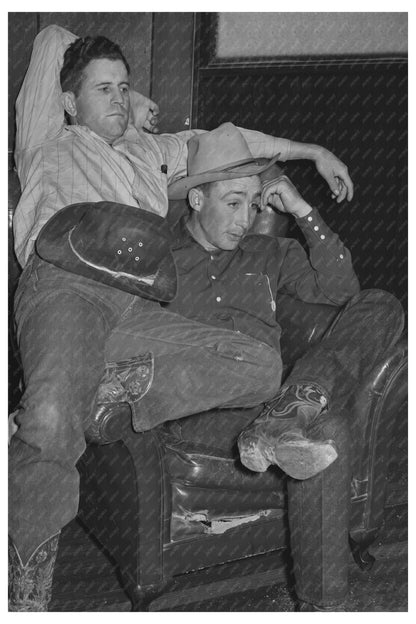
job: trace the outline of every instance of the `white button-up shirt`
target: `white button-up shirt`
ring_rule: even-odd
[[[111,201],[138,206],[165,217],[168,209],[167,186],[173,180],[186,175],[187,155],[187,142],[198,130],[171,134],[153,135],[129,125],[123,136],[110,145],[85,126],[66,125],[62,103],[59,75],[65,49],[77,38],[61,27],[49,26],[40,32],[35,40],[30,65],[16,103],[16,119],[17,129],[15,159],[23,194],[16,209],[14,220],[15,247],[18,260],[24,266],[42,227],[54,213],[65,206],[80,202]],[[271,137],[255,131],[241,130],[254,157],[272,157],[280,151],[280,160],[286,160],[290,152],[290,140]],[[162,172],[161,165],[167,165],[167,174]]]

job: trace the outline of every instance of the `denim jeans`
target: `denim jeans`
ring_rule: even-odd
[[[268,346],[249,337],[227,330],[220,331],[164,311],[157,302],[140,298],[88,279],[61,270],[33,256],[21,276],[15,300],[15,309],[18,340],[23,365],[25,389],[16,421],[19,427],[11,442],[9,452],[9,525],[10,534],[24,563],[42,542],[62,529],[77,514],[79,494],[79,477],[75,465],[85,449],[84,431],[88,425],[96,390],[104,371],[107,339],[119,326],[126,332],[129,327],[135,326],[137,334],[133,352],[128,350],[131,334],[127,340],[122,359],[150,349],[155,356],[155,376],[143,408],[143,429],[155,426],[160,420],[160,409],[166,409],[166,417],[178,417],[192,413],[196,405],[201,411],[218,404],[256,405],[272,396],[280,379],[282,366],[279,354]]]
[[[309,435],[318,439],[332,439],[336,444],[338,456],[334,463],[314,477],[303,481],[288,479],[288,506],[291,550],[296,591],[298,598],[306,602],[323,606],[330,606],[341,602],[346,598],[348,590],[348,564],[351,559],[348,538],[351,491],[351,459],[360,440],[351,440],[348,404],[354,391],[398,340],[403,330],[404,317],[402,307],[395,297],[386,292],[378,290],[366,290],[353,297],[339,313],[321,340],[296,361],[283,385],[310,383],[318,384],[329,398],[329,409],[310,426]]]
[[[153,307],[147,312],[139,299],[133,306],[129,317],[115,327],[107,341],[105,351],[106,362],[126,360],[144,352],[151,352],[154,360],[154,370],[153,381],[147,393],[140,399],[135,420],[135,429],[142,431],[150,429],[161,423],[205,411],[217,407],[253,407],[273,397],[281,382],[282,366],[280,356],[274,349],[241,333],[193,322],[177,314]]]
[[[10,445],[10,533],[24,563],[39,544],[56,533],[76,515],[78,506],[78,475],[75,465],[85,448],[84,433],[106,361],[125,359],[150,350],[155,364],[153,383],[141,402],[141,429],[146,430],[164,421],[222,406],[253,406],[272,398],[280,386],[282,367],[280,355],[268,346],[236,332],[201,325],[164,310],[157,303],[136,297],[90,280],[66,273],[33,257],[23,273],[16,297],[16,318],[25,379],[25,391],[17,420],[19,428]],[[305,481],[288,480],[291,546],[297,593],[300,599],[325,606],[341,601],[347,593],[349,503],[350,499],[351,449],[347,403],[354,389],[399,337],[403,326],[402,310],[395,298],[381,291],[364,291],[355,297],[342,309],[322,340],[297,361],[285,383],[317,383],[329,396],[329,411],[313,425],[313,435],[334,439],[338,450],[338,459],[323,472]]]

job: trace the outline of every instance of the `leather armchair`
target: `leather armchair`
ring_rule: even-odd
[[[87,449],[78,464],[81,480],[79,518],[106,549],[118,565],[135,611],[146,609],[153,598],[167,590],[176,577],[195,570],[221,570],[220,564],[236,562],[226,573],[241,580],[247,573],[247,562],[263,560],[258,569],[264,571],[271,567],[275,576],[288,569],[288,535],[286,505],[286,476],[276,468],[260,474],[247,471],[239,461],[235,442],[239,432],[256,417],[261,408],[214,410],[165,424],[144,433],[135,433],[132,428],[130,411],[127,405],[117,413],[95,415],[87,435]],[[363,379],[351,406],[354,439],[363,441],[356,448],[351,486],[352,513],[350,531],[352,552],[361,569],[369,569],[374,561],[367,551],[382,524],[387,471],[392,433],[399,418],[404,418],[407,392],[407,352],[404,338],[367,379]],[[324,332],[336,313],[336,307],[303,304],[286,297],[277,311],[282,328],[282,348],[284,360],[292,363]],[[259,232],[284,236],[287,219],[268,210],[255,225]],[[11,410],[18,397],[17,382],[21,376],[11,330]],[[9,175],[9,212],[11,216],[19,195],[18,178],[12,171]],[[9,250],[10,295],[13,293],[19,272],[11,244]],[[172,205],[169,213],[177,216],[184,207]]]
[[[287,570],[288,533],[286,511],[286,476],[276,468],[261,474],[246,470],[239,461],[236,440],[240,431],[256,417],[261,409],[218,409],[164,424],[144,433],[135,433],[132,428],[130,410],[127,404],[117,412],[97,413],[87,434],[90,443],[79,463],[82,484],[79,517],[117,562],[135,610],[144,610],[155,597],[168,590],[176,576],[202,569],[218,570],[218,564],[239,561],[232,574],[244,576],[244,566],[248,558],[272,552],[280,555]],[[407,353],[404,339],[358,388],[352,405],[353,439],[362,441],[356,448],[351,486],[352,509],[350,531],[350,544],[354,558],[362,569],[370,569],[374,560],[368,550],[383,522],[384,498],[392,432],[397,418],[403,415],[406,398]],[[284,361],[292,363],[322,336],[337,312],[337,307],[306,304],[285,296],[280,302],[277,313],[282,329],[282,349]],[[273,235],[284,235],[286,222],[270,210],[255,223],[256,230]]]

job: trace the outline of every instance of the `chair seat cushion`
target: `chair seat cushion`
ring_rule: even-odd
[[[286,506],[286,480],[282,472],[275,466],[264,473],[256,473],[244,468],[239,459],[236,441],[239,434],[259,413],[262,407],[244,410],[215,410],[165,424],[158,431],[163,446],[165,475],[170,484],[171,530],[171,541],[203,533],[227,530],[239,523],[254,522],[269,514],[283,513]]]

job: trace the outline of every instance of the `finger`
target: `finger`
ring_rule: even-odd
[[[354,193],[354,185],[349,175],[346,169],[341,172],[337,172],[334,177],[338,180],[339,188],[346,192],[345,193],[343,199],[347,198],[349,202],[352,200]]]
[[[160,111],[159,107],[157,103],[151,100],[149,100],[149,108],[153,114],[154,115],[156,116],[159,115]]]
[[[345,179],[344,177],[344,182],[347,188],[347,197],[348,201],[352,201],[354,194],[354,185],[350,177],[347,172]]]
[[[345,199],[347,195],[347,188],[341,179],[338,180],[339,188],[339,193],[337,199],[337,203],[340,203],[345,200]]]
[[[266,206],[272,202],[274,202],[278,197],[275,186],[273,186],[263,190],[261,197],[261,205]]]
[[[146,121],[143,126],[144,130],[150,133],[154,134],[158,134],[160,130],[158,126],[154,126],[152,125],[147,121]]]
[[[263,207],[270,206],[273,208],[278,210],[284,212],[284,206],[281,199],[279,194],[275,192],[269,192],[266,198],[266,200],[263,204],[263,201],[261,202]]]
[[[342,183],[346,189],[346,194],[349,201],[353,198],[354,190],[354,185],[348,171],[347,167],[343,167],[342,169],[336,172],[336,175]]]
[[[334,171],[326,169],[319,169],[320,173],[327,183],[330,189],[332,198],[338,197],[339,193],[339,189],[338,180]]]

